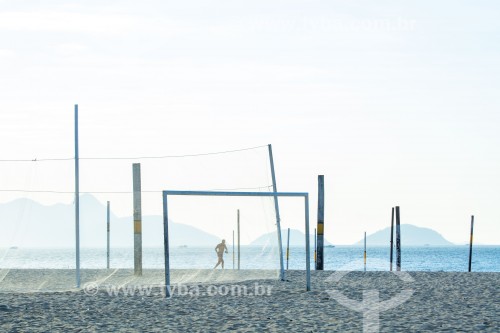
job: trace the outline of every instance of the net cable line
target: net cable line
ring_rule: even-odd
[[[46,190],[35,190],[13,189],[0,189],[0,192],[11,192],[34,193],[43,193],[66,194],[74,194],[74,191],[68,191]],[[251,190],[268,189],[272,189],[273,185],[265,185],[267,186],[249,187],[226,188],[214,189],[210,189],[207,191],[230,191]],[[133,191],[79,191],[80,194],[133,194]],[[141,190],[142,193],[161,193],[164,191],[158,190]]]
[[[148,156],[117,157],[79,157],[79,160],[136,160],[159,159],[178,158],[197,157],[215,155],[225,154],[257,149],[267,147],[267,145],[260,145],[262,146],[257,146],[237,149],[221,151],[213,152],[202,153],[192,154],[170,155]],[[0,162],[48,162],[67,161],[71,161],[75,159],[74,157],[70,157],[66,158],[50,158],[18,159],[0,159]]]

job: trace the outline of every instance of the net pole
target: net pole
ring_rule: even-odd
[[[366,245],[366,232],[364,232],[364,270],[366,273],[366,262],[367,258]]]
[[[234,229],[232,232],[232,245],[233,249],[232,253],[233,271],[235,268],[235,238]]]
[[[281,234],[280,219],[279,206],[278,202],[278,198],[275,194],[274,201],[276,217],[277,232],[278,240],[279,251],[280,263],[280,279],[285,282],[285,275],[283,255],[282,240]],[[272,146],[269,143],[268,148],[270,163],[271,172],[273,187],[274,192],[278,192],[276,184],[275,170],[272,150]]]
[[[134,217],[134,276],[142,276],[142,218],[141,205],[142,207],[141,198],[141,174],[140,163],[133,163],[133,195]]]
[[[288,228],[287,237],[287,243],[286,260],[286,267],[287,271],[289,267],[289,258],[290,250],[289,252],[290,236],[290,228]]]
[[[74,107],[74,122],[75,130],[74,128],[75,139],[74,137],[75,145],[75,231],[76,263],[76,287],[80,288],[81,283],[80,272],[80,246],[79,223],[79,164],[79,160],[78,119],[78,103]]]
[[[240,213],[238,208],[237,213],[237,232],[238,250],[238,256],[237,265],[237,269],[240,270]]]
[[[110,267],[110,201],[107,201],[107,269],[111,268]]]
[[[309,204],[308,195],[305,195],[305,222],[306,254],[306,291],[310,291],[311,290],[311,286],[310,265],[310,245],[309,224]]]
[[[167,194],[163,191],[163,216],[164,238],[164,259],[165,281],[165,297],[169,298],[171,296],[170,281],[170,271],[169,248],[169,244],[168,221],[168,213]]]
[[[396,205],[395,209],[396,217],[396,269],[397,271],[401,271],[401,240],[400,219],[400,207]]]
[[[393,269],[393,240],[394,222],[394,207],[392,209],[391,218],[391,222],[390,241],[390,271],[394,270]]]
[[[317,232],[315,227],[314,232],[314,261],[315,269],[317,269]]]
[[[318,201],[317,224],[317,245],[316,266],[316,270],[324,270],[324,175],[318,175]]]
[[[474,215],[472,215],[471,218],[471,224],[470,239],[469,254],[468,271],[469,272],[471,272],[472,256],[473,235],[474,219]]]

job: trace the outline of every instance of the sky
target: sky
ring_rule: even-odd
[[[353,244],[363,236],[389,226],[391,206],[401,206],[401,221],[436,230],[452,243],[468,243],[471,215],[475,216],[475,243],[500,245],[500,98],[498,94],[500,86],[500,5],[494,1],[220,1],[19,1],[0,1],[0,159],[73,158],[73,105],[79,104],[80,157],[160,156],[215,152],[272,144],[279,191],[310,192],[312,229],[316,218],[317,175],[325,175],[325,235],[333,244]],[[269,170],[265,147],[252,152],[217,155],[218,159],[168,159],[143,161],[144,190],[236,188],[270,185]],[[73,161],[24,163],[0,162],[0,203],[26,196],[46,204],[73,202],[72,194],[9,192],[13,189],[69,191],[74,189]],[[121,161],[81,161],[81,189],[88,191],[131,191],[131,160]],[[283,203],[283,225],[303,229],[303,202]],[[131,194],[112,195],[96,194],[100,201],[112,200],[113,212],[120,216],[132,215]],[[161,214],[160,194],[145,194],[143,215]],[[261,230],[247,230],[257,236]]]

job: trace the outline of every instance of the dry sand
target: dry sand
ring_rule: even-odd
[[[162,270],[145,270],[143,278],[133,278],[131,270],[83,270],[82,275],[84,282],[95,281],[100,283],[97,291],[94,284],[87,285],[87,290],[72,290],[60,292],[47,291],[65,283],[71,284],[74,280],[74,272],[69,270],[12,270],[0,272],[0,332],[214,332],[231,331],[254,332],[362,332],[364,315],[340,304],[330,291],[334,290],[355,302],[362,302],[364,290],[377,290],[381,301],[392,300],[403,290],[411,290],[411,297],[400,305],[380,313],[379,328],[382,332],[500,332],[500,273],[409,272],[414,281],[406,282],[391,272],[351,272],[342,277],[327,271],[312,271],[312,292],[305,292],[305,271],[288,271],[287,282],[270,279],[257,279],[259,271],[242,271],[236,276],[231,272],[200,271],[195,274],[189,271],[174,271],[175,279],[192,283],[175,289],[173,298],[164,299],[160,286],[163,276]],[[239,283],[233,279],[246,279]],[[195,284],[193,280],[204,280]]]

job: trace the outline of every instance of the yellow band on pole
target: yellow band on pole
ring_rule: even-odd
[[[317,234],[319,235],[323,235],[324,233],[324,224],[322,223],[318,223],[317,228]]]
[[[287,249],[286,256],[287,259],[289,259],[289,249]]]
[[[139,220],[135,220],[134,223],[134,233],[139,234],[142,232],[141,225],[141,221]]]

